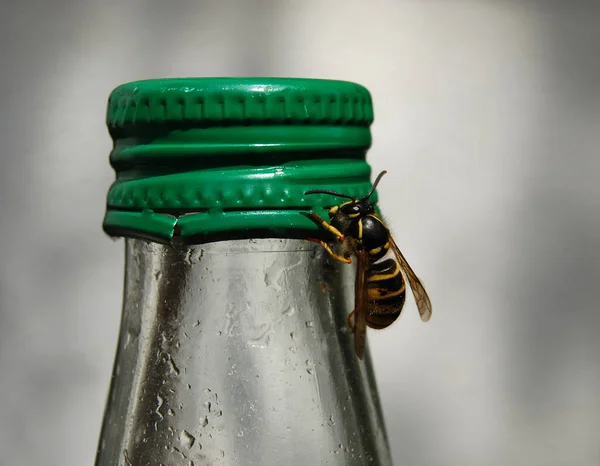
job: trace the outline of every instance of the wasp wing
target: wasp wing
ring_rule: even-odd
[[[422,321],[426,322],[431,318],[432,312],[432,308],[430,300],[424,287],[420,280],[416,275],[408,263],[398,247],[392,237],[390,235],[389,240],[395,255],[399,263],[401,269],[404,273],[411,287]]]
[[[354,340],[356,353],[359,359],[363,359],[366,342],[366,331],[367,329],[366,316],[368,300],[368,292],[366,280],[366,273],[368,265],[368,260],[365,252],[362,248],[356,251],[357,262],[356,267],[355,301],[354,318]]]

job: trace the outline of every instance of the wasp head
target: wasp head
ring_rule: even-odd
[[[325,190],[311,190],[306,192],[305,194],[327,194],[339,197],[350,199],[350,200],[338,206],[331,207],[328,211],[329,217],[337,223],[341,222],[345,223],[349,220],[353,220],[374,212],[374,208],[369,199],[375,190],[382,176],[388,172],[382,171],[378,176],[374,182],[371,189],[367,195],[360,199],[355,199],[354,197],[333,191]]]
[[[328,210],[329,217],[332,218],[337,214],[341,214],[351,219],[358,218],[374,212],[374,208],[368,199],[360,199],[346,202],[338,206],[334,206]]]

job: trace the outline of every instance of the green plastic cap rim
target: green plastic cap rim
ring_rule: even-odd
[[[329,189],[360,198],[370,189],[370,168],[365,159],[371,140],[370,126],[373,121],[373,108],[370,93],[358,84],[342,81],[290,78],[177,78],[132,82],[117,87],[110,95],[107,112],[107,125],[114,144],[109,158],[117,176],[108,193],[104,230],[112,236],[135,236],[168,243],[175,234],[190,242],[201,242],[215,237],[249,235],[261,231],[263,235],[291,236],[318,231],[317,227],[305,214],[313,209],[325,216],[324,208],[342,202],[343,198],[321,195],[303,195],[309,189]]]

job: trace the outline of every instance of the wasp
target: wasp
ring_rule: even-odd
[[[386,171],[382,171],[375,180],[369,193],[360,199],[334,191],[319,189],[306,191],[304,195],[315,194],[325,194],[345,198],[350,200],[328,209],[329,223],[313,212],[309,213],[310,218],[334,236],[341,245],[341,254],[335,253],[327,242],[313,238],[307,239],[321,245],[333,259],[349,265],[352,261],[352,256],[356,257],[355,302],[354,310],[348,317],[348,324],[354,333],[355,352],[361,360],[364,354],[367,328],[382,329],[392,324],[399,316],[405,303],[406,293],[405,279],[410,284],[422,321],[426,322],[430,319],[432,312],[431,302],[420,279],[415,274],[398,247],[383,220],[377,216],[373,205],[369,200]]]

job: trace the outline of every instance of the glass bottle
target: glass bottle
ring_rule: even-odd
[[[323,249],[305,240],[320,231],[305,214],[314,211],[325,216],[325,208],[344,201],[328,196],[304,196],[303,192],[320,187],[358,196],[370,190],[370,168],[364,159],[371,140],[369,128],[373,118],[370,94],[360,85],[340,81],[270,78],[198,78],[143,81],[120,86],[110,95],[107,121],[114,145],[110,160],[118,176],[109,192],[104,228],[109,235],[127,237],[123,314],[111,386],[95,465],[142,465],[390,465],[391,460],[370,359],[359,360],[354,353],[352,335],[345,321],[354,303],[354,267],[332,262]]]

